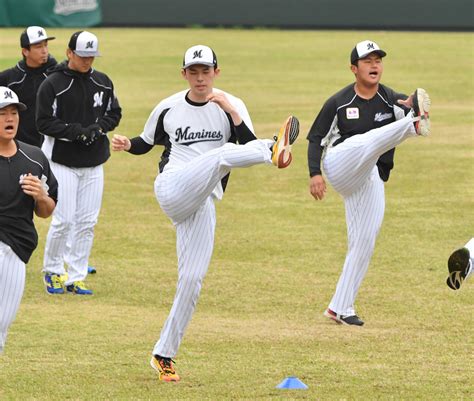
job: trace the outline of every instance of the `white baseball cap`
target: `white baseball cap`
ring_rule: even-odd
[[[375,42],[368,40],[364,40],[366,41],[359,42],[354,48],[351,53],[350,61],[351,59],[351,64],[355,64],[359,59],[363,59],[371,53],[376,53],[382,57],[386,57],[386,52],[381,49]]]
[[[93,34],[87,31],[78,31],[73,34],[70,39],[68,46],[74,53],[80,57],[95,57],[100,56],[98,49],[98,38]]]
[[[19,101],[18,97],[14,91],[7,87],[1,86],[0,87],[0,109],[4,108],[10,105],[17,105],[18,109],[21,111],[27,110],[27,106],[23,103],[19,102]]]
[[[210,47],[202,45],[196,45],[186,50],[183,61],[183,69],[185,69],[192,65],[197,65],[197,64],[210,66],[217,67],[217,58],[215,53]]]
[[[56,37],[48,37],[45,29],[39,26],[30,26],[23,31],[20,37],[20,44],[22,48],[27,48],[31,45],[47,40],[52,40]]]

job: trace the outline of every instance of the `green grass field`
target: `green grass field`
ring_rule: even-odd
[[[196,312],[176,358],[176,367],[183,380],[178,384],[159,383],[149,364],[150,353],[170,308],[177,280],[174,229],[155,201],[153,185],[161,148],[141,157],[114,153],[106,166],[105,194],[91,259],[99,272],[86,281],[95,292],[94,297],[47,296],[42,283],[42,256],[49,220],[36,221],[41,241],[28,267],[26,288],[19,312],[10,330],[5,353],[0,358],[0,400],[464,400],[473,399],[473,312],[474,282],[468,282],[456,293],[445,286],[447,257],[454,250],[474,235],[474,81],[474,34],[468,33],[163,29],[91,29],[99,36],[103,57],[96,59],[95,67],[112,77],[123,109],[123,120],[116,132],[130,136],[139,135],[151,110],[161,99],[186,87],[179,73],[184,50],[199,42],[215,48],[222,71],[217,86],[245,100],[259,137],[270,137],[290,113],[301,121],[301,136],[294,148],[294,162],[289,169],[278,171],[265,165],[233,172],[224,200],[218,204],[215,251]],[[386,188],[386,216],[371,265],[358,297],[356,308],[366,323],[363,328],[339,327],[321,316],[332,295],[345,258],[346,231],[343,201],[331,188],[323,202],[315,202],[309,194],[305,136],[324,100],[353,79],[349,69],[349,53],[356,42],[369,38],[376,41],[387,53],[383,83],[408,94],[419,86],[426,88],[432,97],[432,137],[408,140],[397,149],[394,171]],[[20,29],[0,29],[0,70],[14,65],[20,56],[19,41]],[[50,52],[62,61],[72,29],[47,29],[58,38],[50,43]],[[308,390],[278,390],[274,387],[287,376],[297,376],[309,386]]]

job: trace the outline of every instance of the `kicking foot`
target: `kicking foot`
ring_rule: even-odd
[[[299,122],[297,118],[293,116],[289,116],[285,122],[280,129],[278,136],[275,137],[275,142],[272,148],[272,163],[279,168],[285,168],[289,166],[292,160],[291,146],[296,140],[298,136],[299,132]]]
[[[429,112],[431,104],[431,100],[427,92],[421,88],[417,88],[413,95],[413,111],[416,118],[415,121],[415,128],[417,135],[428,136],[430,132],[430,121]]]

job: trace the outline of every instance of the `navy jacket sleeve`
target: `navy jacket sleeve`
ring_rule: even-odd
[[[107,106],[106,113],[99,119],[98,123],[104,132],[108,132],[114,130],[118,125],[121,119],[122,115],[121,108],[118,99],[115,94],[113,83],[109,80],[110,85],[112,89],[111,92],[109,101]]]

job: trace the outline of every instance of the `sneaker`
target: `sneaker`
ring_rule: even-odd
[[[86,289],[84,282],[80,281],[76,281],[71,284],[66,286],[67,291],[78,295],[93,295],[93,291],[87,288]]]
[[[96,274],[96,272],[97,272],[95,267],[91,266],[88,266],[88,274]]]
[[[470,251],[466,248],[460,248],[451,254],[448,260],[448,265],[449,275],[446,282],[449,288],[454,290],[458,290],[465,278],[468,274],[470,269],[472,266],[470,258]]]
[[[362,326],[364,325],[364,322],[356,315],[350,315],[346,316],[340,315],[328,308],[324,313],[324,315],[339,324]]]
[[[293,116],[289,116],[285,122],[280,129],[278,136],[274,136],[275,143],[272,148],[272,163],[279,168],[284,168],[288,167],[292,160],[291,150],[291,146],[297,138],[299,133],[299,122],[297,118]]]
[[[152,368],[156,370],[159,374],[159,380],[169,382],[178,382],[180,379],[179,375],[176,372],[173,365],[174,361],[170,358],[162,357],[158,355],[153,355],[150,361]]]
[[[415,121],[415,128],[417,135],[428,136],[430,132],[430,120],[429,113],[431,102],[430,98],[427,92],[421,88],[417,88],[413,95],[413,111],[416,118]]]
[[[52,273],[46,273],[44,276],[44,282],[46,286],[46,291],[50,294],[64,294],[64,291],[63,282],[60,275]]]

